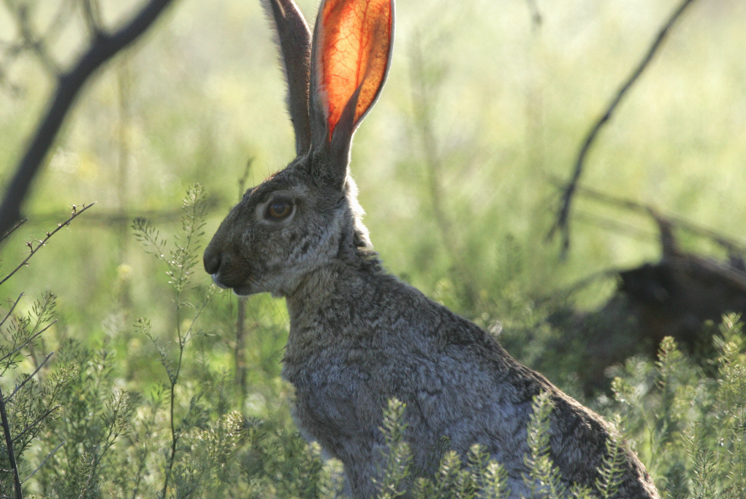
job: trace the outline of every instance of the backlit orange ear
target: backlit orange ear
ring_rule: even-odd
[[[320,92],[326,108],[327,127],[330,139],[346,105],[357,88],[361,87],[353,121],[354,130],[376,99],[383,85],[388,69],[390,59],[393,23],[393,0],[326,0],[320,13],[320,29],[317,33],[316,69]]]

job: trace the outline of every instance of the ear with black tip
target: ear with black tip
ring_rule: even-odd
[[[262,0],[262,4],[269,16],[273,20],[282,54],[282,58],[288,87],[287,106],[295,132],[296,142],[296,154],[300,156],[307,153],[311,144],[311,128],[309,114],[309,89],[311,46],[311,34],[301,12],[292,0]]]
[[[390,65],[394,23],[394,0],[324,0],[321,4],[315,27],[311,60],[311,101],[310,108],[312,141],[311,150],[323,157],[327,153],[330,161],[317,164],[314,168],[327,168],[325,172],[315,172],[321,177],[334,179],[334,183],[341,186],[346,175],[351,140],[355,130],[376,101],[384,84]]]

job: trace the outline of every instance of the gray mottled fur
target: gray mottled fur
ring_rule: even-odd
[[[349,141],[356,125],[341,118],[343,144],[317,143],[283,170],[246,193],[242,201],[227,215],[204,254],[205,267],[217,283],[242,295],[266,292],[285,297],[290,316],[290,332],[283,363],[283,375],[295,388],[295,421],[309,439],[317,440],[329,455],[342,460],[352,496],[365,499],[375,496],[374,481],[383,450],[382,411],[393,396],[406,403],[407,438],[413,451],[414,468],[424,474],[434,470],[444,436],[463,457],[473,443],[481,443],[506,469],[513,498],[530,494],[524,482],[527,431],[533,397],[546,390],[555,406],[550,418],[551,455],[565,482],[594,487],[611,430],[602,418],[567,396],[539,374],[516,362],[488,333],[385,272],[367,237],[353,182],[347,171]],[[658,494],[647,472],[634,454],[625,449],[624,476],[616,498],[658,498]],[[266,216],[268,206],[278,200],[290,200],[293,214],[280,221]],[[311,118],[312,128],[322,122],[312,109],[319,106],[319,95],[312,95]]]

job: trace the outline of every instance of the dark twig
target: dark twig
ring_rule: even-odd
[[[239,396],[242,401],[246,393],[247,383],[246,346],[246,315],[247,297],[239,296],[237,302],[236,337],[236,341],[234,353],[235,377],[236,384],[239,388]]]
[[[47,232],[45,237],[42,241],[37,241],[37,245],[35,246],[30,242],[26,243],[30,250],[30,251],[27,257],[11,272],[0,281],[0,286],[5,282],[21,268],[27,264],[27,263],[34,254],[45,245],[47,241],[64,227],[68,226],[74,219],[95,204],[95,202],[87,205],[83,205],[82,209],[78,209],[74,204],[72,214],[65,222],[58,224],[57,228],[51,232]]]
[[[618,278],[620,272],[626,269],[618,268],[610,268],[600,271],[594,272],[573,283],[566,287],[560,289],[557,295],[565,296],[569,296],[588,286],[596,281],[603,279],[614,279]]]
[[[4,42],[0,41],[0,86],[4,86],[14,94],[20,93],[22,89],[7,79],[7,68],[22,54],[27,51],[35,52],[37,56],[42,59],[42,64],[48,68],[52,67],[56,69],[49,71],[56,76],[58,75],[57,63],[48,55],[46,47],[50,45],[68,25],[69,18],[77,11],[73,4],[79,0],[64,0],[59,3],[55,14],[43,33],[38,36],[34,35],[28,19],[28,14],[24,12],[21,16],[20,8],[14,0],[5,0],[8,10],[15,16],[18,23],[27,23],[20,26],[19,33],[22,35],[20,41]]]
[[[61,447],[65,445],[66,442],[63,442],[57,446],[42,462],[28,477],[26,477],[22,483],[24,483],[34,476],[35,473],[39,471],[49,458],[53,456]]]
[[[596,214],[579,211],[575,215],[575,220],[596,226],[597,227],[641,241],[650,241],[658,239],[658,235],[652,232],[644,230],[630,224],[627,224],[611,218],[600,216]]]
[[[59,3],[57,12],[48,25],[42,37],[45,43],[49,44],[55,40],[64,29],[66,27],[69,20],[76,11],[74,4],[78,0],[66,0]]]
[[[562,196],[562,202],[557,219],[548,234],[548,239],[552,238],[556,231],[562,231],[562,253],[566,254],[570,244],[569,223],[569,217],[573,196],[577,188],[578,182],[582,173],[585,159],[593,143],[604,124],[609,121],[620,102],[648,66],[672,27],[684,11],[695,0],[684,0],[674,12],[663,26],[645,55],[618,91],[602,115],[592,126],[579,151],[572,176],[566,187]]]
[[[23,295],[23,293],[21,293],[11,307],[6,315],[0,323],[0,328],[4,324],[11,315],[19,302]]]
[[[12,439],[14,443],[18,441],[23,436],[37,425],[43,421],[52,413],[60,408],[61,408],[61,404],[47,410],[40,416],[34,421],[28,425],[17,435]]]
[[[650,205],[622,198],[601,192],[587,187],[577,186],[577,193],[594,200],[630,211],[636,212],[647,216],[651,216],[655,219],[662,219],[673,226],[684,230],[692,234],[709,239],[728,251],[735,251],[741,253],[746,253],[746,243],[738,241],[728,236],[721,234],[701,225],[676,215],[660,213],[656,208]]]
[[[2,423],[3,430],[6,443],[6,449],[13,476],[16,499],[23,499],[22,490],[15,456],[13,446],[13,438],[12,440],[10,425],[6,411],[5,402],[3,398],[2,390],[0,387],[0,419]]]
[[[75,101],[81,89],[95,71],[120,51],[129,45],[147,30],[174,0],[149,0],[132,20],[113,34],[100,33],[71,69],[60,76],[55,94],[49,106],[25,152],[8,187],[0,208],[0,234],[6,232],[21,216],[21,206],[28,193],[31,183],[37,174],[63,123],[65,117]]]
[[[22,381],[7,398],[6,401],[10,401],[17,392],[31,379],[32,379],[51,357],[55,353],[53,352],[49,353],[46,357],[33,372]]]
[[[20,220],[17,224],[1,237],[0,238],[0,242],[4,241],[6,239],[14,232],[19,228],[25,223],[28,221],[28,218],[23,218],[25,219]]]
[[[30,337],[23,343],[11,352],[5,355],[0,361],[1,362],[11,357],[16,353],[22,349],[32,341],[41,335],[53,325],[58,321],[56,319],[36,333]]]
[[[29,49],[34,52],[39,60],[50,75],[57,76],[60,72],[56,61],[51,57],[47,51],[46,44],[32,30],[31,22],[29,20],[29,13],[28,6],[24,4],[20,5],[16,5],[10,0],[6,0],[6,4],[15,17],[19,32],[22,40],[21,44],[17,46],[17,54],[27,49]]]

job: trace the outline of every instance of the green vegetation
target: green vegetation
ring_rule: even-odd
[[[7,408],[21,480],[26,498],[164,497],[338,497],[344,492],[340,463],[322,460],[318,446],[304,442],[291,421],[292,392],[278,375],[288,326],[284,303],[263,294],[244,301],[214,288],[199,264],[203,247],[246,184],[256,183],[291,160],[292,142],[275,48],[258,2],[180,2],[148,37],[105,69],[84,93],[26,207],[30,220],[3,243],[0,280],[28,255],[27,240],[37,241],[64,219],[71,204],[98,202],[57,234],[0,288],[0,386]],[[537,2],[544,22],[533,27],[526,1],[429,2],[398,2],[396,50],[387,88],[355,138],[352,167],[373,241],[389,270],[496,334],[513,355],[616,424],[620,438],[640,455],[666,498],[740,497],[746,488],[746,345],[736,316],[712,326],[711,357],[686,353],[665,339],[656,359],[638,356],[615,368],[610,390],[584,398],[577,377],[584,364],[573,343],[547,321],[559,304],[588,309],[605,302],[614,284],[603,278],[571,294],[566,287],[602,269],[636,265],[659,255],[655,229],[649,219],[579,197],[569,257],[560,261],[556,242],[545,243],[555,204],[554,176],[566,177],[584,133],[676,2],[642,0]],[[733,236],[743,232],[746,141],[745,2],[695,3],[592,150],[584,183],[598,190],[653,205]],[[390,445],[378,484],[382,497],[397,497],[406,487],[419,497],[505,497],[502,469],[476,448],[462,460],[445,451],[438,473],[425,477],[410,468],[401,417],[407,408],[392,401],[383,430]],[[50,90],[41,70],[28,58],[19,60],[0,81],[0,184],[6,180]],[[546,450],[546,400],[540,398],[528,433],[531,479],[548,498],[562,489]],[[616,447],[611,442],[597,490],[565,490],[577,497],[614,497]],[[12,496],[13,485],[4,439],[0,439],[0,495]],[[82,35],[71,28],[55,48],[63,61],[78,49]],[[720,258],[723,250],[692,237],[680,240],[687,249]],[[115,21],[137,2],[102,1],[104,17]],[[14,28],[0,12],[0,42]],[[57,3],[50,1],[37,22],[44,26]],[[298,1],[305,13],[315,12],[316,1]],[[610,219],[630,230],[608,229]]]
[[[221,329],[209,327],[203,317],[209,313],[231,318],[214,294],[216,288],[193,283],[207,203],[201,185],[190,187],[184,200],[181,231],[169,243],[147,220],[134,220],[135,237],[166,267],[172,302],[171,318],[156,332],[147,318],[136,319],[129,341],[149,339],[164,372],[154,372],[152,378],[126,377],[141,360],[132,355],[118,356],[113,346],[120,338],[105,336],[95,348],[71,337],[66,328],[52,328],[56,298],[47,293],[24,315],[15,301],[3,320],[2,364],[3,390],[19,476],[28,478],[25,489],[39,497],[61,498],[134,497],[331,497],[342,495],[341,463],[321,460],[319,445],[304,442],[288,420],[288,395],[276,372],[248,385],[251,392],[242,407],[240,385],[214,353]],[[604,394],[586,402],[616,422],[624,438],[641,457],[667,497],[739,497],[746,486],[746,448],[743,429],[746,425],[746,346],[738,316],[728,316],[712,338],[717,357],[709,366],[680,352],[671,338],[664,339],[657,361],[632,357],[612,382],[613,399]],[[404,404],[392,400],[381,428],[387,443],[385,465],[376,481],[382,498],[395,498],[409,490],[414,497],[507,498],[503,469],[476,444],[463,459],[445,446],[438,473],[431,477],[411,468],[411,454],[405,439]],[[533,497],[613,498],[618,481],[619,443],[611,440],[595,491],[565,487],[549,454],[549,397],[537,396],[526,436],[530,452],[525,457]],[[0,445],[0,469],[12,470],[5,443]],[[274,399],[275,409],[253,405],[263,392]],[[13,489],[13,475],[3,470],[0,483],[5,492]],[[48,364],[52,344],[61,353]]]

